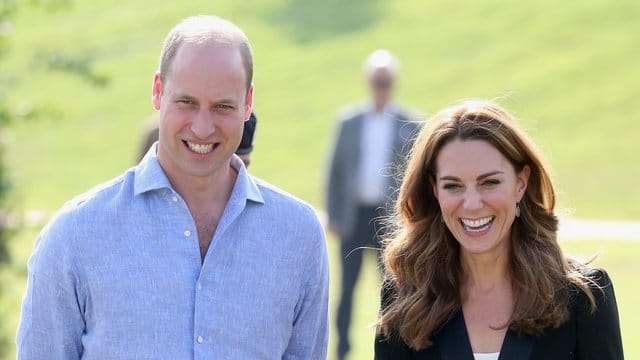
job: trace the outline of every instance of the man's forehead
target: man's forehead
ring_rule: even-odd
[[[371,72],[370,77],[372,80],[381,79],[393,79],[394,75],[390,69],[386,67],[380,67],[376,68]]]

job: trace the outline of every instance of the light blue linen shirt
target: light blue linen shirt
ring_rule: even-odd
[[[139,164],[114,180],[99,186],[67,203],[41,232],[28,265],[28,280],[17,337],[18,359],[325,359],[328,339],[328,260],[324,232],[312,208],[268,184],[249,176],[239,158],[234,156],[232,163],[238,174],[231,196],[220,220],[205,258],[202,263],[194,220],[181,196],[174,191],[157,160],[154,146]]]

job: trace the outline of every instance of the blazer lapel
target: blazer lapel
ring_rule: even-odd
[[[438,335],[438,346],[439,358],[443,360],[473,360],[474,358],[462,311],[458,311],[456,315],[444,326]],[[529,360],[535,340],[534,336],[526,335],[519,335],[508,329],[499,356],[499,360]]]
[[[393,128],[392,132],[393,140],[392,144],[394,155],[395,156],[399,155],[406,141],[403,137],[402,127],[404,124],[397,113],[392,113]]]
[[[438,336],[439,344],[438,346],[441,360],[472,360],[474,359],[462,311],[458,311],[456,315],[444,326]]]
[[[533,336],[524,334],[522,335],[518,335],[512,331],[508,330],[505,337],[500,354],[499,360],[526,360],[530,358],[531,353],[535,340]]]

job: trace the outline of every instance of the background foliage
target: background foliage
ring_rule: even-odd
[[[322,1],[293,0],[199,1],[184,2],[132,0],[118,3],[108,0],[70,2],[62,0],[22,2],[1,0],[2,9],[16,9],[11,27],[0,26],[0,114],[9,121],[2,133],[6,151],[5,157],[14,187],[10,206],[20,213],[39,214],[32,210],[55,211],[66,199],[116,175],[133,164],[144,124],[153,112],[150,102],[151,81],[164,35],[181,17],[199,13],[214,13],[234,21],[245,30],[252,41],[255,57],[256,110],[259,121],[252,172],[321,208],[327,155],[334,131],[336,108],[366,97],[360,72],[362,60],[375,48],[384,47],[397,54],[403,65],[398,97],[418,113],[427,115],[466,97],[496,98],[516,115],[550,158],[563,211],[586,218],[640,219],[640,197],[637,135],[640,131],[640,109],[633,101],[640,96],[640,72],[637,65],[640,3],[634,0],[565,2],[542,0],[534,2],[415,0],[393,2],[380,0]],[[579,254],[601,252],[599,263],[609,269],[617,286],[625,339],[637,338],[640,319],[634,305],[640,298],[631,282],[633,259],[640,254],[637,243],[603,241],[567,243],[567,249]],[[12,341],[19,316],[20,297],[24,290],[25,263],[40,225],[26,226],[9,242],[12,260],[0,270],[0,329],[6,358],[14,357]],[[360,284],[354,334],[357,340],[354,358],[371,358],[371,328],[377,308],[377,281],[372,261],[364,281]],[[626,340],[627,357],[640,356],[640,347]],[[332,303],[337,295],[338,268],[332,268]],[[335,239],[330,239],[335,264]]]

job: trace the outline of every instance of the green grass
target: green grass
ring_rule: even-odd
[[[215,13],[232,20],[244,29],[252,41],[255,57],[255,106],[259,119],[252,172],[321,208],[326,164],[335,124],[336,108],[366,97],[360,72],[362,60],[375,48],[386,47],[398,55],[403,67],[397,96],[404,103],[428,115],[465,97],[496,98],[517,116],[550,159],[562,208],[568,208],[581,218],[640,219],[640,197],[637,135],[640,131],[640,109],[634,102],[640,95],[640,73],[637,69],[640,4],[636,0],[564,2],[545,0],[533,2],[414,0],[395,2],[378,0],[328,1],[279,0],[210,2],[204,0],[185,2],[133,0],[114,6],[112,0],[72,1],[72,5],[58,11],[22,8],[15,22],[7,56],[1,60],[0,84],[11,87],[9,101],[14,111],[38,116],[33,120],[18,118],[2,135],[15,188],[12,205],[18,210],[34,208],[53,211],[70,197],[122,172],[134,162],[145,119],[154,113],[150,101],[151,81],[163,37],[172,25],[182,17],[198,13]],[[625,339],[632,339],[640,333],[640,320],[631,303],[638,298],[630,279],[637,270],[630,261],[640,254],[637,244],[606,243],[607,252],[600,259],[610,268],[617,285]],[[35,229],[22,232],[13,239],[14,261],[0,272],[0,313],[4,338],[12,339],[24,280],[24,263],[32,247]],[[358,358],[370,358],[372,331],[365,327],[374,320],[377,309],[376,275],[372,265],[359,289],[354,336]],[[57,50],[91,58],[95,75],[108,79],[104,87],[95,86],[80,77],[48,71],[34,58],[43,51]],[[640,356],[640,350],[627,340],[627,357]],[[333,268],[332,290],[337,293],[338,268]],[[589,252],[594,243],[588,242],[583,251]]]

